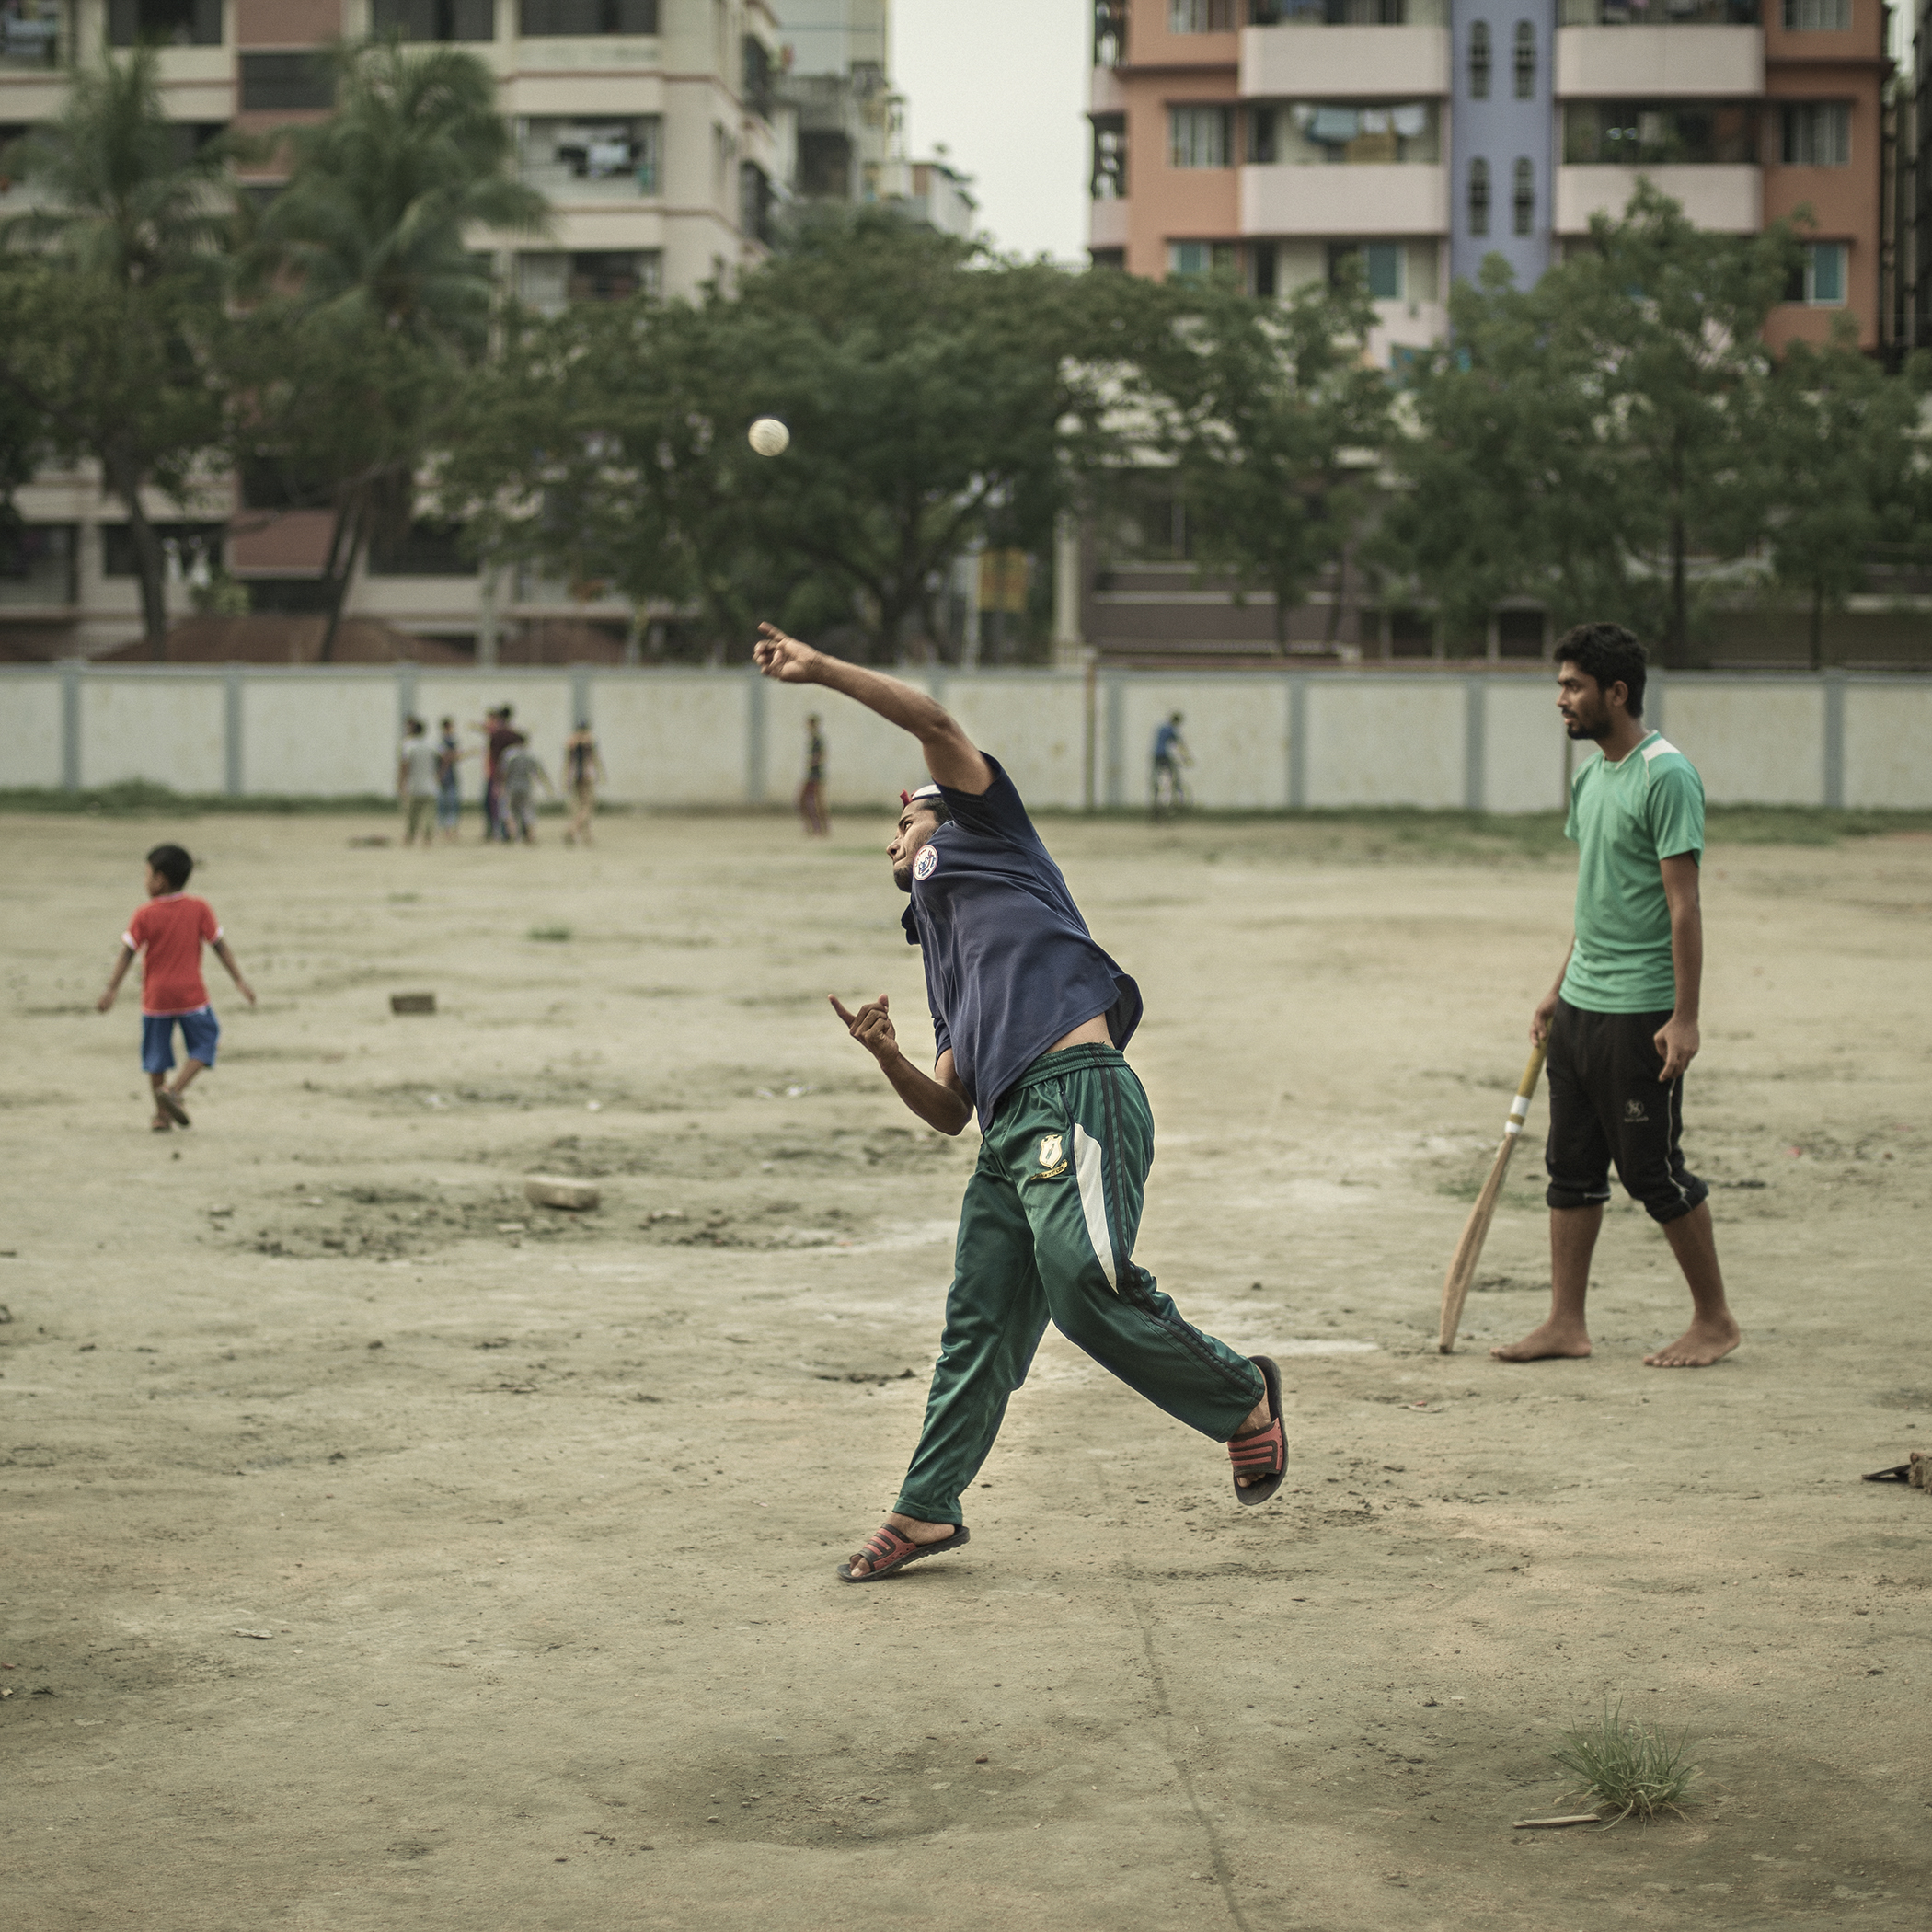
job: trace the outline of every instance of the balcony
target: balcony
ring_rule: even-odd
[[[1288,26],[1246,29],[1240,36],[1239,92],[1247,98],[1291,95],[1307,97],[1446,95],[1450,87],[1450,36],[1442,25],[1336,26],[1318,32]]]
[[[1578,26],[1558,29],[1554,87],[1558,98],[1587,96],[1746,96],[1763,93],[1765,62],[1763,31],[1755,26],[1686,24],[1671,26]]]
[[[1128,245],[1130,235],[1129,203],[1123,200],[1096,200],[1088,205],[1088,245],[1090,248],[1107,249],[1122,248]]]
[[[1560,0],[1558,27],[1679,27],[1689,25],[1756,27],[1762,24],[1759,0]]]
[[[1250,0],[1248,17],[1251,26],[1259,29],[1321,27],[1426,27],[1441,29],[1448,27],[1448,0]]]
[[[1686,216],[1696,227],[1716,233],[1749,234],[1762,226],[1762,175],[1754,165],[1690,165],[1637,167],[1565,165],[1557,169],[1555,227],[1559,236],[1587,233],[1592,214],[1621,215],[1641,178],[1681,204]]]
[[[1446,234],[1448,226],[1447,169],[1440,166],[1406,164],[1325,167],[1283,165],[1248,165],[1238,169],[1239,232],[1245,236],[1359,237]]]
[[[528,117],[517,121],[516,131],[520,178],[559,203],[632,202],[660,195],[661,119],[655,115],[610,120]]]
[[[0,10],[0,75],[49,73],[62,66],[71,54],[57,0],[8,0]]]

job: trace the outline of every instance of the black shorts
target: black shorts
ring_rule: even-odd
[[[1559,1000],[1549,1035],[1547,1066],[1550,1117],[1545,1161],[1549,1179],[1546,1201],[1553,1210],[1600,1205],[1609,1200],[1608,1173],[1613,1161],[1624,1188],[1661,1225],[1687,1214],[1708,1198],[1708,1186],[1686,1167],[1681,1149],[1683,1078],[1662,1086],[1658,1079],[1663,1063],[1653,1040],[1670,1014],[1606,1014],[1580,1010]]]

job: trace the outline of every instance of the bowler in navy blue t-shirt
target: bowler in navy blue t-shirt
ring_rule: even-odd
[[[1244,1503],[1264,1502],[1280,1489],[1287,1462],[1279,1373],[1267,1356],[1246,1357],[1190,1324],[1132,1254],[1154,1142],[1145,1094],[1121,1054],[1143,1014],[1138,986],[1095,940],[1009,777],[936,701],[906,684],[835,659],[763,624],[753,656],[765,676],[843,693],[918,739],[933,782],[902,797],[903,811],[888,850],[896,884],[910,896],[904,931],[921,949],[937,1050],[931,1075],[902,1053],[885,995],[851,1013],[834,997],[833,1007],[914,1113],[942,1133],[957,1134],[978,1114],[982,1154],[964,1197],[945,1329],[919,1442],[891,1513],[838,1572],[845,1581],[868,1581],[968,1541],[960,1500],[993,1447],[1009,1397],[1022,1384],[1047,1321],[1159,1408],[1229,1448],[1236,1495]]]

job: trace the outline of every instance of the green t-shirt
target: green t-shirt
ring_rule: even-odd
[[[1663,1013],[1675,1006],[1669,910],[1659,862],[1685,853],[1700,859],[1704,840],[1704,793],[1697,771],[1674,746],[1654,730],[1618,763],[1593,757],[1573,777],[1566,835],[1580,846],[1574,950],[1560,990],[1562,997],[1576,1008],[1601,1013]]]

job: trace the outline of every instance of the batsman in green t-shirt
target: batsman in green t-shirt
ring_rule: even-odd
[[[1550,1124],[1546,1156],[1551,1215],[1552,1304],[1548,1319],[1519,1341],[1490,1351],[1512,1363],[1592,1353],[1584,1314],[1591,1259],[1600,1229],[1613,1162],[1625,1188],[1662,1226],[1690,1287],[1695,1317],[1681,1339],[1644,1359],[1651,1366],[1709,1366],[1736,1348],[1742,1338],[1727,1303],[1704,1182],[1687,1168],[1681,1148],[1683,1075],[1697,1051],[1702,943],[1698,870],[1704,839],[1704,795],[1697,771],[1676,747],[1640,722],[1647,666],[1643,647],[1621,626],[1593,624],[1574,627],[1558,642],[1558,708],[1572,741],[1594,741],[1602,751],[1575,775],[1566,831],[1580,851],[1573,944],[1558,980],[1533,1015],[1532,1041],[1547,1043]]]

